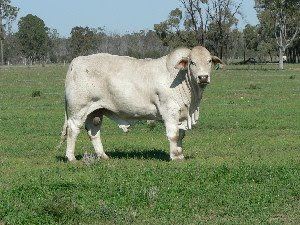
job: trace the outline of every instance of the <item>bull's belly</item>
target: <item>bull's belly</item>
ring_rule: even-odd
[[[114,104],[113,107],[105,107],[107,116],[112,115],[121,119],[126,120],[142,120],[155,119],[159,119],[160,115],[155,105],[153,104],[146,105],[129,103],[127,102],[128,103],[124,103]]]
[[[161,117],[157,111],[155,106],[147,106],[142,107],[142,106],[137,107],[136,104],[134,108],[122,108],[122,110],[106,109],[105,109],[103,114],[109,118],[110,119],[116,122],[121,129],[125,132],[128,132],[128,128],[132,125],[133,125],[139,121],[144,120],[159,120],[162,118]]]

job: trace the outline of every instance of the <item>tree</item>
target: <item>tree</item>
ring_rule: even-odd
[[[4,57],[3,48],[4,50],[3,42],[5,38],[6,30],[9,29],[11,24],[15,19],[19,10],[19,8],[12,6],[10,0],[0,0],[0,47],[1,63],[3,66],[4,62]]]
[[[291,63],[298,63],[296,62],[300,63],[300,35],[298,35],[298,36],[293,42],[289,48],[287,50],[288,52],[287,57],[288,55],[287,61]]]
[[[234,28],[229,34],[228,42],[227,42],[225,51],[227,56],[228,56],[227,60],[232,60],[240,58],[243,54],[243,44],[244,46],[243,39],[243,34],[238,28]]]
[[[263,10],[265,11],[261,11],[258,15],[258,18],[260,22],[257,27],[258,41],[259,43],[257,47],[258,54],[259,58],[265,57],[267,54],[272,62],[273,60],[273,56],[277,56],[277,49],[278,49],[276,41],[275,30],[273,15],[271,15],[269,11]]]
[[[188,46],[203,45],[220,57],[226,56],[228,47],[229,39],[233,37],[233,36],[238,37],[238,35],[229,36],[234,29],[234,26],[237,25],[238,20],[236,19],[237,14],[241,14],[239,11],[241,4],[241,0],[238,5],[232,0],[180,0],[185,11],[183,13],[179,8],[171,11],[167,20],[154,25],[154,30],[163,42],[165,46],[176,47],[182,45]]]
[[[272,18],[271,23],[273,23],[274,31],[279,52],[279,68],[283,70],[283,57],[288,46],[290,46],[296,37],[299,32],[300,27],[299,23],[300,15],[300,0],[256,0],[257,9],[259,14],[265,12],[263,13],[269,14],[270,18]]]
[[[50,48],[48,55],[48,61],[49,59],[51,63],[66,63],[64,62],[68,61],[68,53],[67,49],[68,43],[68,39],[61,37],[56,29],[50,29],[48,32],[49,40],[49,44],[48,44]]]
[[[167,20],[160,23],[154,25],[154,29],[156,32],[158,36],[162,41],[164,46],[168,46],[172,48],[174,48],[183,45],[189,46],[193,46],[195,41],[194,40],[195,35],[193,35],[191,31],[187,29],[187,31],[181,30],[181,28],[184,24],[182,11],[178,8],[176,8],[170,12]]]
[[[49,49],[49,44],[48,29],[45,25],[44,21],[38,17],[30,14],[26,16],[21,18],[18,24],[19,31],[18,31],[17,35],[21,46],[21,50],[23,54],[31,63],[36,60],[41,60],[44,62]]]
[[[208,11],[208,0],[181,0],[181,2],[186,12],[185,28],[188,30],[193,30],[195,33],[197,45],[198,44],[205,46],[206,40],[206,35],[208,27],[209,18]]]
[[[242,15],[240,11],[239,11],[243,1],[223,0],[210,0],[207,9],[207,13],[209,16],[210,22],[209,29],[211,34],[210,38],[215,54],[222,58],[223,58],[224,54],[224,50],[225,50],[229,41],[230,32],[232,31],[232,27],[236,26],[238,22],[237,15]]]
[[[70,42],[71,57],[74,58],[78,56],[85,55],[87,55],[93,52],[96,48],[98,39],[97,38],[97,31],[88,27],[81,27],[77,26],[73,28],[72,27]]]
[[[22,59],[20,49],[20,45],[17,37],[15,33],[11,33],[11,32],[7,34],[5,39],[4,42],[4,62],[6,62],[6,64],[16,64],[23,60]]]
[[[257,51],[257,49],[259,41],[258,34],[258,30],[256,26],[253,26],[249,24],[247,24],[244,29],[243,31],[244,47],[244,63],[246,60],[246,54],[247,52],[251,52],[252,53]]]

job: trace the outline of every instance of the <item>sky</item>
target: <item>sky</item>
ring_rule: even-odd
[[[44,20],[46,26],[52,29],[57,29],[60,35],[65,37],[69,37],[72,28],[76,26],[88,26],[92,28],[105,27],[106,32],[118,33],[123,34],[129,32],[144,30],[153,29],[153,25],[161,22],[167,19],[169,12],[173,9],[181,7],[179,0],[94,0],[12,0],[12,5],[19,7],[20,9],[17,20],[14,24],[13,29],[15,32],[17,29],[17,23],[20,18],[28,14],[32,14],[37,16]],[[254,25],[258,23],[254,7],[254,0],[243,0],[242,11],[245,17],[237,27],[242,28],[248,23]]]

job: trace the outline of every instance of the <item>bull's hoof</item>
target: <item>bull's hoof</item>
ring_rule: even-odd
[[[176,155],[171,156],[171,160],[174,161],[180,161],[185,159],[184,155],[182,154],[180,155],[174,156]]]
[[[103,155],[98,155],[97,158],[99,160],[107,160],[110,158],[105,154],[101,154]]]
[[[76,160],[75,156],[71,155],[70,156],[66,155],[65,158],[68,162],[72,163],[76,163],[77,160]]]
[[[69,163],[74,164],[78,164],[80,162],[78,160],[74,159],[72,160],[68,160]]]

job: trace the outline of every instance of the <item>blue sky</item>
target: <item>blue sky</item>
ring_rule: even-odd
[[[17,21],[21,17],[30,13],[43,19],[47,26],[53,29],[57,29],[60,34],[65,37],[69,36],[72,27],[77,26],[87,26],[95,28],[100,27],[105,27],[108,32],[123,33],[142,30],[145,29],[153,29],[153,25],[166,19],[170,11],[173,9],[181,6],[179,0],[110,0],[108,1],[102,0],[20,0],[12,0],[12,4],[19,7],[20,10]],[[258,22],[254,8],[254,0],[244,0],[241,12],[242,11],[245,16],[244,21],[240,22],[239,27],[242,28],[246,23],[255,24]],[[16,22],[15,24],[13,30],[17,29]]]

